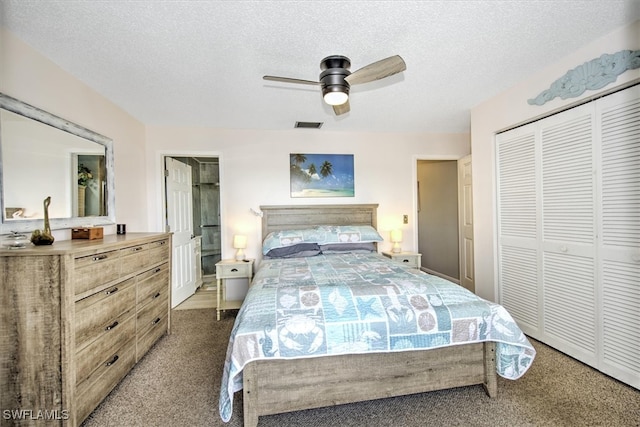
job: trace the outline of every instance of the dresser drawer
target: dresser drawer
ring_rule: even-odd
[[[113,349],[117,349],[122,347],[136,335],[136,318],[133,312],[129,312],[127,318],[99,338],[95,340],[81,350],[76,353],[76,383],[79,384],[86,380],[93,372],[113,358]]]
[[[168,239],[159,240],[159,241],[148,243],[149,250],[148,259],[148,265],[154,265],[158,263],[166,261],[169,257],[170,251],[171,250]]]
[[[161,319],[167,315],[168,309],[168,294],[158,298],[141,308],[137,313],[137,336],[141,337],[147,333],[151,329],[157,326]]]
[[[78,424],[88,416],[117,384],[129,371],[135,363],[136,343],[134,338],[120,348],[112,352],[106,360],[95,370],[91,374],[86,380],[78,384],[76,390],[76,420],[78,420]]]
[[[146,334],[142,335],[138,335],[137,342],[137,351],[136,360],[140,360],[148,351],[159,338],[163,336],[168,329],[168,315],[165,309],[164,316],[159,318],[160,320],[153,324]]]
[[[252,262],[227,264],[223,262],[219,262],[216,266],[216,278],[232,278],[236,277],[243,278],[251,278],[252,272]]]
[[[167,262],[137,276],[137,303],[138,309],[155,300],[164,298],[168,298],[169,274],[169,266]]]
[[[120,272],[122,276],[130,274],[140,270],[148,265],[148,260],[149,244],[143,244],[121,249],[120,252],[121,261],[120,262],[121,268]]]
[[[135,277],[131,279],[121,282],[106,290],[94,294],[75,303],[75,329],[76,351],[81,349],[103,335],[108,333],[115,328],[131,313],[135,310],[136,290],[135,286]]]
[[[98,286],[120,278],[119,257],[119,251],[110,251],[89,256],[81,257],[75,259],[75,267],[74,272],[75,280],[74,287],[75,295],[81,294]]]

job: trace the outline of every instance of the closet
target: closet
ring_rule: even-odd
[[[496,136],[496,166],[498,229],[498,286],[500,303],[511,313],[525,333],[636,388],[640,387],[640,226],[640,85],[629,88]]]

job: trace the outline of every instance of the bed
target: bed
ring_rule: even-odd
[[[242,389],[244,426],[257,426],[259,416],[471,385],[482,385],[490,398],[497,394],[497,375],[516,380],[527,371],[535,356],[535,350],[503,307],[479,298],[458,285],[400,264],[382,256],[376,250],[378,239],[371,238],[377,225],[377,204],[372,204],[335,205],[263,206],[262,234],[265,254],[234,324],[227,352],[219,401],[220,416],[225,423],[231,418],[234,393]],[[311,241],[326,239],[336,237],[344,245],[322,244],[317,254]],[[300,231],[307,233],[303,239],[289,239]],[[281,249],[271,244],[275,241],[287,242]],[[296,246],[298,253],[285,252]],[[372,244],[373,252],[362,248]],[[308,238],[319,233],[322,237]]]

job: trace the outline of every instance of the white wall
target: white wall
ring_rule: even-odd
[[[114,140],[116,203],[116,218],[118,222],[127,223],[127,231],[148,231],[146,199],[147,188],[152,184],[146,182],[144,125],[86,85],[50,61],[7,31],[0,28],[0,92],[73,122]],[[53,233],[57,240],[70,239],[70,230],[58,230]],[[110,234],[115,233],[115,226],[105,228],[105,233]]]
[[[497,295],[495,267],[496,269],[495,190],[494,136],[497,132],[506,128],[566,107],[577,101],[640,78],[640,69],[630,70],[619,76],[616,82],[598,91],[588,91],[579,97],[563,100],[556,98],[541,106],[532,106],[527,103],[528,99],[535,97],[568,71],[606,53],[612,54],[622,50],[633,50],[640,49],[640,20],[633,24],[620,29],[586,46],[565,58],[548,66],[544,71],[528,78],[509,90],[473,108],[471,112],[471,140],[473,159],[474,246],[475,258],[475,289],[477,294],[484,298],[496,301]]]
[[[299,204],[379,203],[378,222],[381,233],[387,241],[380,246],[381,250],[390,249],[388,234],[391,228],[402,226],[405,241],[401,244],[405,250],[417,250],[417,245],[414,190],[416,157],[436,157],[459,158],[469,153],[468,134],[422,134],[344,133],[305,129],[275,131],[229,130],[162,127],[148,126],[147,131],[147,180],[156,184],[148,196],[150,229],[161,230],[163,222],[162,169],[161,158],[171,154],[211,155],[220,156],[221,212],[223,220],[222,237],[222,258],[232,257],[231,239],[234,233],[244,232],[250,237],[246,256],[259,258],[261,219],[251,213],[250,208],[258,210],[260,205]],[[289,186],[289,157],[290,153],[329,153],[354,155],[355,197],[341,198],[291,198]],[[409,225],[401,225],[403,214],[409,214]]]

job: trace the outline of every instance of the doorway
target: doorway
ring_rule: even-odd
[[[473,231],[472,164],[472,155],[454,160],[438,160],[418,159],[416,167],[416,191],[418,250],[421,254],[421,269],[430,274],[442,277],[475,293],[474,270]]]
[[[417,186],[418,250],[421,254],[422,269],[428,273],[441,277],[458,284],[460,283],[459,258],[458,201],[458,160],[417,160]]]
[[[221,237],[219,161],[219,157],[191,157],[171,156],[176,160],[191,166],[192,175],[193,225],[193,230],[199,254],[196,259],[197,267],[197,285],[207,289],[214,289],[216,284],[215,277],[215,265],[221,258]]]

